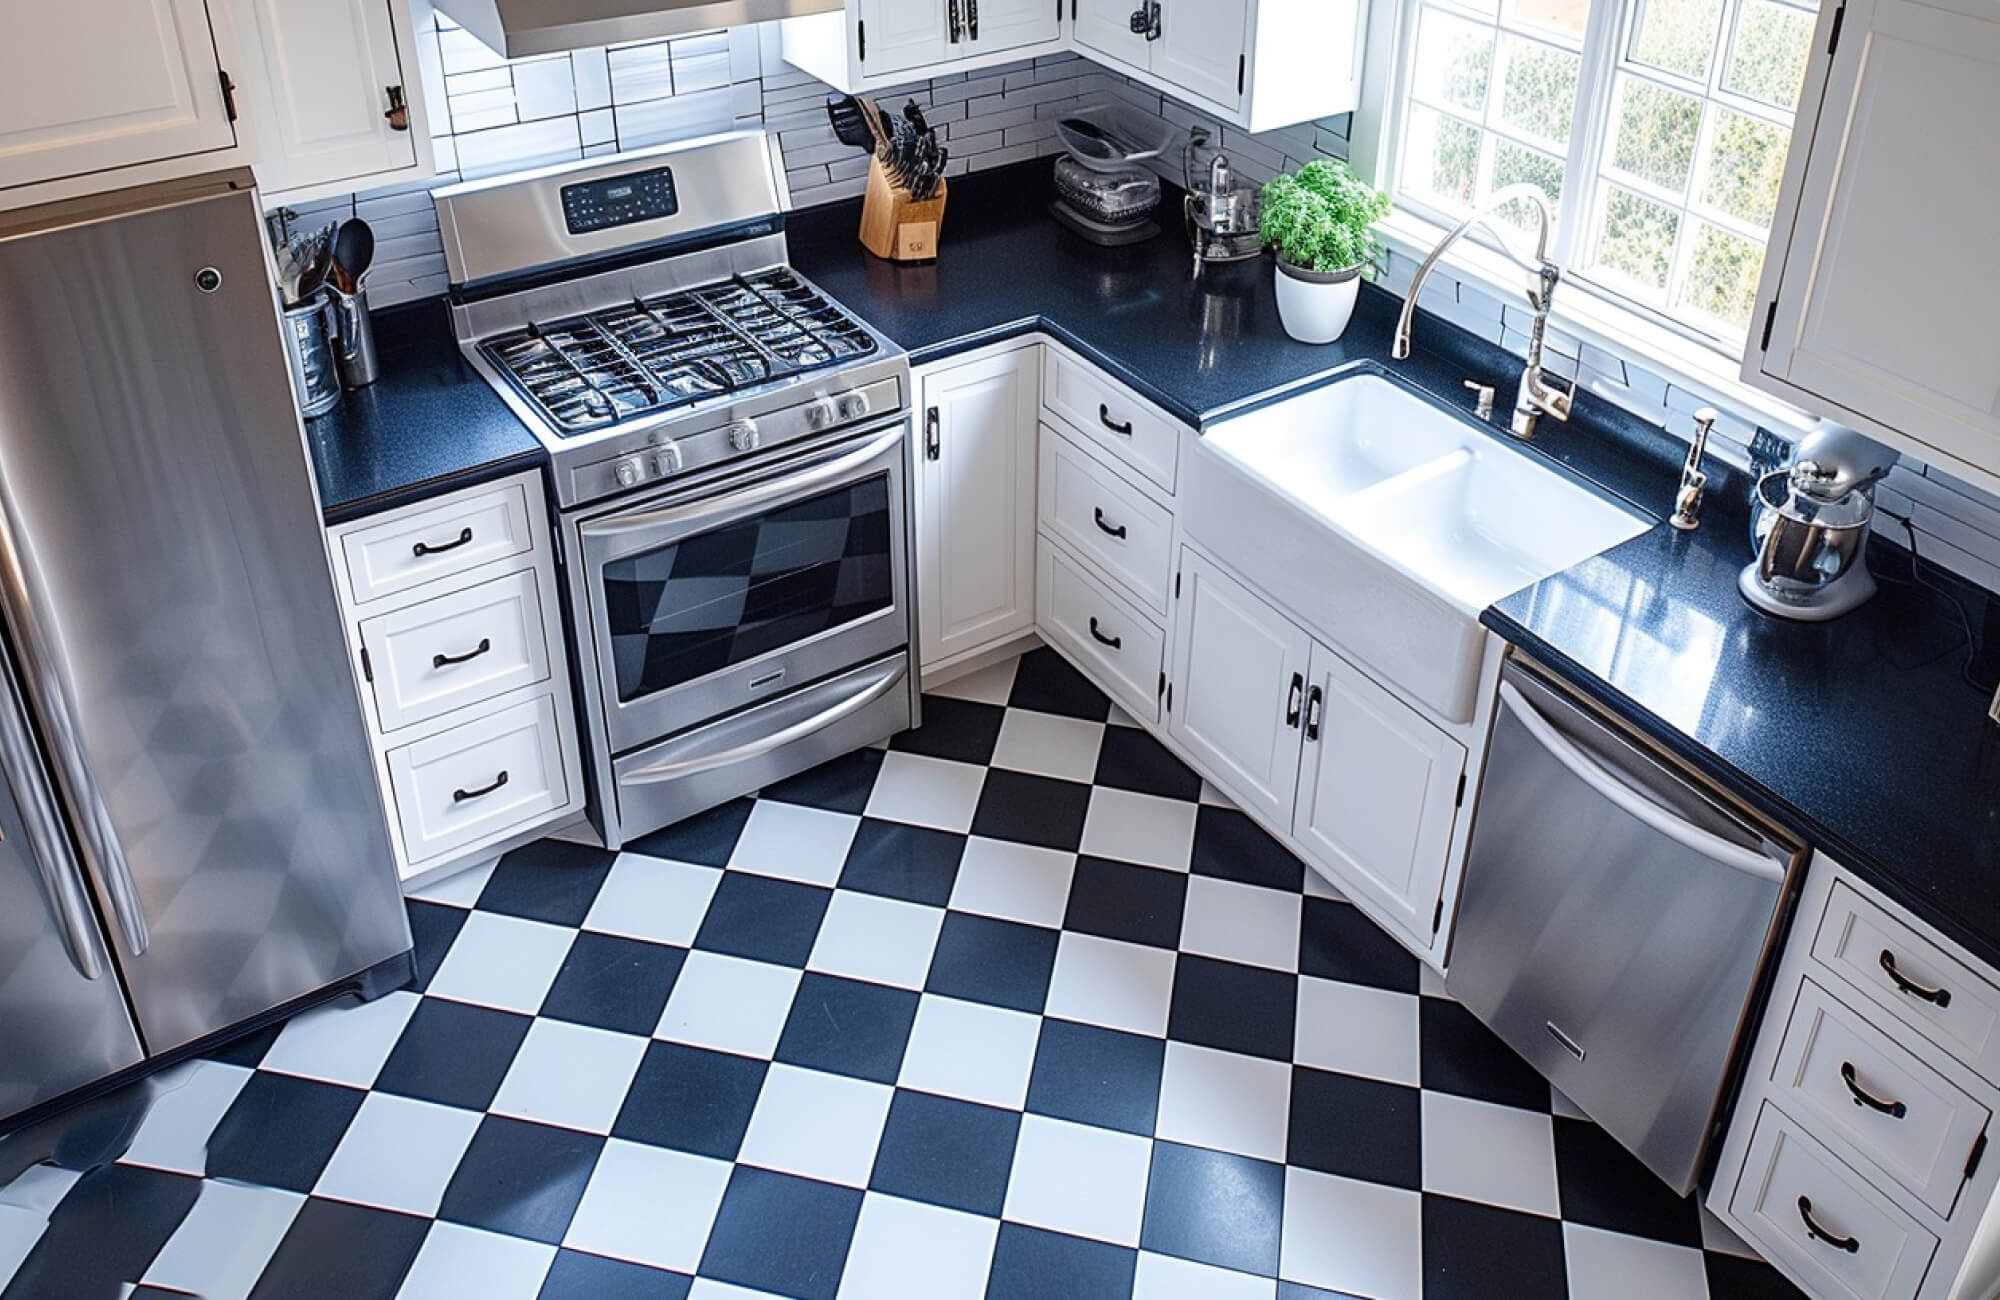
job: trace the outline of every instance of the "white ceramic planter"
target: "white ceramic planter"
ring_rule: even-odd
[[[1348,325],[1357,302],[1361,282],[1359,266],[1328,273],[1309,271],[1290,265],[1281,258],[1277,262],[1276,285],[1277,307],[1286,330],[1294,339],[1311,344],[1326,344],[1338,340]]]

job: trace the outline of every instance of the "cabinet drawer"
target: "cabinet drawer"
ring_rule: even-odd
[[[439,506],[346,533],[342,538],[343,558],[354,602],[358,605],[532,550],[534,540],[526,488],[516,481],[486,491],[458,496]]]
[[[1804,981],[1772,1074],[1778,1099],[1788,1112],[1815,1121],[1814,1130],[1831,1140],[1835,1134],[1898,1180],[1941,1216],[1949,1216],[1963,1183],[1965,1166],[1990,1117],[1986,1108],[1909,1053],[1809,979]]]
[[[1098,463],[1050,426],[1043,425],[1041,443],[1039,502],[1041,526],[1097,565],[1099,569],[1162,617],[1167,610],[1172,558],[1172,515],[1110,470]]]
[[[1770,1258],[1783,1264],[1813,1295],[1861,1300],[1909,1300],[1920,1286],[1939,1242],[1913,1218],[1812,1139],[1768,1102],[1759,1113],[1743,1171],[1729,1205],[1732,1217]]]
[[[2000,1083],[2000,991],[1936,944],[1892,916],[1845,883],[1836,884],[1813,942],[1812,957],[1862,996],[1887,1009],[1987,1079]]]
[[[1044,634],[1094,671],[1092,675],[1120,705],[1142,721],[1158,722],[1160,681],[1164,669],[1165,635],[1161,627],[1094,577],[1045,537],[1038,541],[1038,621]]]
[[[1092,368],[1050,347],[1046,352],[1044,406],[1170,493],[1175,489],[1179,428],[1150,405]]]
[[[387,753],[398,826],[409,862],[414,866],[495,835],[511,831],[568,804],[555,697],[544,695]]]
[[[373,674],[372,688],[382,731],[387,732],[547,679],[550,669],[550,654],[536,572],[528,570],[413,605],[361,623],[361,637]]]

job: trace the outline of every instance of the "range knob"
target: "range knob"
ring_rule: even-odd
[[[642,459],[632,458],[620,462],[615,466],[614,475],[619,486],[624,487],[634,486],[646,477],[646,467]]]
[[[820,397],[808,406],[805,413],[807,424],[810,430],[821,431],[832,427],[840,418],[839,412],[832,398]]]
[[[870,403],[867,395],[864,391],[856,390],[841,396],[838,400],[838,412],[841,418],[846,421],[858,420],[867,416],[870,412]]]
[[[731,447],[739,452],[747,452],[755,450],[760,446],[761,436],[755,421],[745,418],[733,422],[727,429]]]
[[[664,476],[678,473],[684,468],[684,458],[680,447],[675,443],[668,443],[660,447],[655,457],[655,473]]]

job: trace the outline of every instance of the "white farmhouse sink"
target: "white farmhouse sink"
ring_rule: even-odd
[[[1199,437],[1185,463],[1183,515],[1187,538],[1266,590],[1312,628],[1454,721],[1470,721],[1486,634],[1476,619],[1497,599],[1645,532],[1649,521],[1599,496],[1471,424],[1377,375],[1363,373],[1220,423]]]

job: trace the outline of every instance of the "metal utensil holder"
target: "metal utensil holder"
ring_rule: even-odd
[[[349,389],[358,389],[374,383],[379,376],[379,364],[372,322],[367,304],[365,286],[350,294],[328,286],[325,292],[334,309],[337,331],[334,349],[340,383]]]
[[[286,309],[283,315],[285,339],[295,392],[304,418],[311,418],[325,413],[340,401],[342,392],[335,342],[337,331],[335,306],[327,296],[315,295],[305,303]]]

